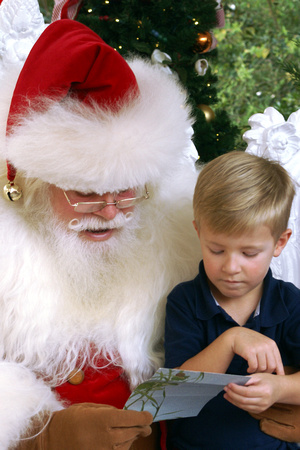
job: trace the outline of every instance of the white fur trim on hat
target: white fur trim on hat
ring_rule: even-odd
[[[90,191],[101,193],[124,189],[149,183],[156,183],[164,176],[172,173],[172,168],[180,163],[190,142],[189,130],[191,121],[186,103],[186,94],[173,77],[164,73],[160,68],[140,59],[136,59],[128,62],[136,77],[140,92],[139,96],[130,101],[126,98],[125,106],[117,112],[101,108],[97,104],[93,108],[75,100],[70,105],[67,101],[53,102],[46,112],[40,113],[35,111],[20,119],[20,124],[16,126],[8,140],[4,156],[25,176],[38,178],[67,190],[72,189],[85,192]]]

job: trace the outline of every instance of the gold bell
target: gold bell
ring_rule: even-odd
[[[14,202],[19,200],[21,198],[22,194],[22,189],[18,186],[11,182],[8,182],[4,187],[3,189],[4,195],[7,200],[12,201]]]

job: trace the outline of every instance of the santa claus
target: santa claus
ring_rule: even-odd
[[[129,449],[136,437],[150,435],[152,418],[149,413],[121,410],[133,387],[150,376],[163,362],[162,344],[165,298],[174,285],[196,274],[199,257],[198,241],[193,229],[191,199],[197,174],[190,147],[191,120],[184,90],[172,76],[140,59],[126,61],[87,27],[72,20],[60,20],[37,30],[36,2],[31,0],[26,5],[27,16],[16,13],[25,6],[19,1],[3,0],[0,9],[1,36],[0,87],[1,95],[0,118],[1,178],[5,198],[0,198],[0,260],[2,276],[0,282],[0,424],[0,448],[55,449]],[[33,48],[25,54],[31,41],[30,29],[36,32]],[[140,448],[147,448],[145,439]]]

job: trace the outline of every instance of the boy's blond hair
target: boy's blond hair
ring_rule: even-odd
[[[213,160],[203,167],[199,175],[193,198],[194,216],[197,227],[200,228],[202,220],[216,233],[239,234],[253,230],[256,226],[265,225],[269,227],[272,235],[276,242],[287,227],[291,207],[295,192],[294,184],[286,170],[277,162],[241,151],[235,151],[225,154]]]

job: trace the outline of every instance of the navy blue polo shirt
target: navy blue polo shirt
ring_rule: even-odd
[[[175,287],[168,297],[167,306],[165,338],[165,349],[166,355],[165,366],[172,368],[179,366],[188,359],[194,356],[206,347],[228,328],[239,326],[221,307],[217,305],[209,289],[203,263],[201,261],[198,276],[193,280],[182,283]],[[168,422],[169,436],[173,446],[180,450],[206,450],[295,449],[299,448],[297,444],[287,443],[271,437],[261,432],[259,428],[259,422],[251,417],[248,413],[232,405],[223,398],[223,391],[219,395],[206,404],[197,417],[176,420]],[[264,280],[264,287],[258,316],[252,313],[244,327],[257,331],[272,339],[277,343],[284,365],[300,367],[300,290],[292,284],[273,278],[270,269]],[[235,355],[226,373],[243,375],[247,375],[247,362],[239,356]]]

